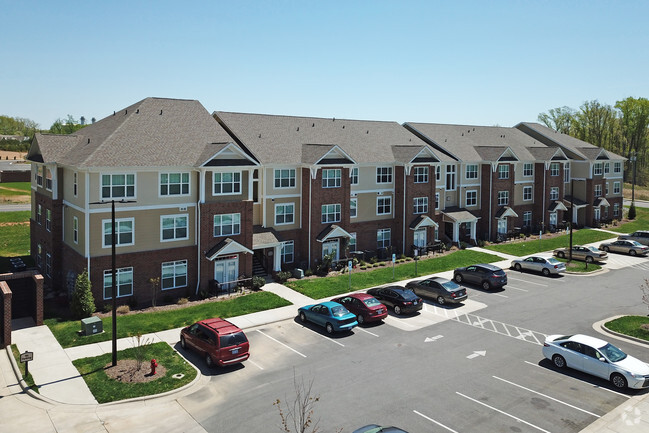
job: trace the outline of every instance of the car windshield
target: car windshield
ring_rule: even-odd
[[[235,332],[237,333],[228,334],[220,336],[220,343],[221,347],[226,347],[235,346],[244,343],[248,341],[244,333],[242,332]]]
[[[366,306],[370,307],[377,306],[381,304],[376,298],[368,298],[363,301]]]
[[[331,308],[332,315],[335,317],[340,317],[350,313],[349,312],[345,307],[341,306],[335,306]]]
[[[452,291],[455,290],[456,290],[461,287],[453,281],[449,281],[442,284],[442,286],[448,290]]]
[[[547,259],[546,259],[549,264],[559,264],[563,262],[561,262],[555,258],[549,258]]]
[[[631,245],[639,247],[643,247],[644,246],[640,243],[636,241],[627,241],[631,243]]]
[[[598,249],[593,246],[592,246],[585,247],[591,251],[595,252],[599,254],[599,253]]]
[[[598,350],[603,353],[611,362],[617,362],[622,360],[626,358],[628,355],[618,348],[614,346],[609,343]]]

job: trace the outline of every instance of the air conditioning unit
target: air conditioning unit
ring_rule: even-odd
[[[82,319],[81,322],[82,334],[87,336],[97,334],[103,332],[103,323],[99,317],[93,316],[91,317]]]

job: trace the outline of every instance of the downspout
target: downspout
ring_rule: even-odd
[[[312,220],[311,216],[312,210],[312,187],[311,172],[310,168],[308,173],[309,187],[309,207],[308,230],[308,262],[309,270],[311,267],[311,238]]]
[[[204,180],[205,172],[203,168],[199,172],[199,187],[198,191],[199,191],[196,209],[195,214],[195,233],[197,248],[197,281],[195,295],[198,295],[199,291],[201,276],[201,257],[200,220],[200,212],[201,210],[200,205],[203,201],[205,192]]]
[[[545,200],[546,196],[545,196],[547,189],[546,190],[546,185],[547,167],[544,171],[543,191],[542,210],[542,223],[546,222],[545,221],[545,214],[547,207],[546,209]],[[542,224],[542,228],[544,228],[545,224]]]
[[[492,238],[492,222],[493,216],[492,212],[493,192],[492,187],[493,189],[492,183],[493,185],[493,170],[491,162],[490,164],[489,171],[490,181],[490,185],[489,192],[490,196],[489,205],[489,239],[491,242]]]
[[[406,166],[404,166],[403,179],[403,207],[402,230],[403,234],[402,247],[402,254],[405,254],[406,250],[406,238],[405,240],[406,234],[406,201],[407,197],[406,188]]]

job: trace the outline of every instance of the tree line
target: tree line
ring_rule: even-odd
[[[0,150],[24,152],[28,151],[35,133],[39,132],[57,134],[71,134],[87,125],[86,120],[83,116],[78,120],[71,115],[67,115],[65,119],[59,118],[46,130],[40,129],[39,124],[30,119],[0,115],[0,135],[8,135],[20,137],[28,137],[27,140],[9,138],[9,139],[0,140]],[[90,122],[95,123],[94,116]]]
[[[636,183],[640,185],[649,185],[648,147],[649,143],[649,100],[645,98],[638,98],[628,97],[616,102],[613,106],[601,103],[597,100],[586,101],[577,109],[565,106],[551,109],[546,113],[539,114],[538,120],[550,128],[600,147],[627,158],[625,166],[625,181],[629,182],[633,181],[633,157],[636,157],[637,171]]]

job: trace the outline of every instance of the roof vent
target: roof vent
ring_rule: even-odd
[[[366,134],[369,134],[369,130],[368,131],[367,129]]]
[[[332,120],[335,122],[335,118],[334,116]]]
[[[258,137],[259,138],[263,137],[262,136],[261,132]]]
[[[475,127],[474,126],[473,131],[475,131]]]
[[[446,137],[444,141],[447,142],[447,141]]]
[[[90,141],[90,138],[88,138],[87,142],[89,145]]]
[[[316,124],[312,123],[312,127],[316,126],[314,125]]]
[[[164,114],[163,113],[163,110],[161,108],[160,115]]]
[[[127,110],[125,110],[125,116],[127,114]]]
[[[464,133],[460,134],[463,136],[464,136]]]
[[[343,125],[342,128],[343,130],[345,127],[345,125]]]
[[[113,114],[115,117],[116,113],[115,110]]]
[[[298,126],[296,131],[299,131],[299,126]]]
[[[136,112],[136,114],[139,114],[139,109],[137,109]]]

